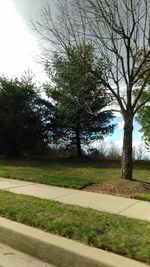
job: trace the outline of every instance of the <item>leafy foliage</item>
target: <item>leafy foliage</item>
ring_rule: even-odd
[[[143,138],[146,144],[148,149],[150,149],[150,74],[146,79],[146,74],[148,70],[150,63],[150,55],[145,62],[145,64],[141,69],[139,73],[139,77],[141,77],[138,84],[136,89],[135,94],[136,96],[139,92],[139,88],[140,84],[144,81],[146,84],[145,89],[140,100],[139,106],[141,102],[145,103],[139,110],[137,116],[137,118],[142,127],[141,131],[143,134]],[[139,56],[137,60],[137,65],[139,65],[141,61],[141,58],[143,58],[143,49],[139,50]],[[144,72],[145,70],[145,74],[143,75],[140,74]]]
[[[49,107],[45,100],[42,100],[38,94],[35,90],[35,86],[31,80],[23,78],[19,81],[17,78],[13,79],[2,77],[0,80],[0,153],[5,154],[11,156],[17,156],[24,152],[28,152],[40,150],[45,147],[44,140],[47,136],[47,116],[49,111]]]
[[[139,111],[138,116],[138,120],[140,123],[142,127],[141,132],[143,132],[143,138],[146,144],[148,149],[150,150],[150,105],[147,105],[145,106]]]

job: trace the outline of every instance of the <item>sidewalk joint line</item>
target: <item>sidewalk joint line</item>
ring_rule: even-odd
[[[0,190],[4,190],[13,189],[17,188],[22,187],[33,185],[35,184],[33,183],[29,183],[31,184],[22,185],[10,187],[2,188],[0,188]]]
[[[75,192],[73,193],[69,193],[59,196],[55,198],[52,199],[55,200],[56,200],[63,197],[77,194],[82,193],[80,192]]]
[[[119,215],[123,212],[127,210],[139,202],[141,201],[138,200],[134,202],[134,203],[127,207],[117,213]]]

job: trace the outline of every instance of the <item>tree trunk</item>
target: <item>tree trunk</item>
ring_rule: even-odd
[[[122,160],[122,178],[125,179],[132,180],[132,141],[133,123],[133,117],[131,116],[127,116],[127,118],[125,118],[124,131],[123,145]]]
[[[77,127],[76,130],[76,142],[77,152],[77,156],[80,157],[82,156],[81,144],[80,133],[79,127]]]

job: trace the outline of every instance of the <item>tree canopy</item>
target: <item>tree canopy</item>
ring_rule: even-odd
[[[76,145],[78,157],[81,155],[81,146],[86,145],[97,139],[102,139],[106,135],[113,132],[114,126],[112,123],[113,116],[110,111],[102,111],[106,106],[110,104],[111,99],[107,94],[105,88],[93,74],[88,69],[92,69],[96,72],[98,72],[105,76],[107,75],[107,69],[102,59],[100,64],[100,59],[94,60],[93,47],[90,45],[70,46],[67,57],[55,53],[51,66],[47,63],[45,67],[47,72],[52,80],[52,84],[45,85],[46,94],[51,97],[55,104],[57,117],[57,128],[55,124],[54,139],[61,142],[63,139],[66,145]]]
[[[47,127],[48,122],[47,118],[50,108],[48,103],[44,100],[42,100],[35,89],[35,86],[30,79],[21,78],[20,80],[16,78],[10,79],[5,77],[1,77],[0,80],[0,153],[11,156],[16,156],[20,155],[24,153],[41,150],[45,145],[44,140],[48,139],[47,138]]]
[[[143,134],[143,138],[146,144],[148,150],[150,150],[150,106],[146,106],[142,108],[141,109],[138,114],[138,120],[142,127],[141,131]]]
[[[135,95],[137,96],[139,93],[139,88],[142,83],[142,82],[146,80],[146,84],[145,89],[143,93],[139,102],[139,104],[141,103],[145,103],[145,105],[142,105],[137,114],[137,118],[142,127],[141,130],[141,131],[143,134],[143,140],[144,140],[146,144],[148,149],[150,150],[150,101],[146,101],[149,99],[150,99],[150,74],[147,79],[146,74],[144,71],[147,72],[146,70],[149,68],[150,64],[150,54],[149,56],[145,61],[145,63],[143,67],[141,67],[139,74],[140,79],[136,86]],[[139,52],[137,62],[137,68],[140,64],[141,60],[142,57],[143,59],[143,53],[144,53],[143,49],[140,49]]]
[[[145,105],[141,107],[141,110],[140,108],[137,114],[137,119],[139,123],[140,123],[142,127],[141,129],[142,137],[145,143],[148,150],[150,150],[150,103],[145,103]],[[150,87],[150,78],[147,83],[147,92],[146,90],[142,97],[142,101],[143,101],[149,97],[150,97],[150,90],[149,92],[148,87]]]

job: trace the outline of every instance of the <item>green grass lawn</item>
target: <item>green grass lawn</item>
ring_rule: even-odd
[[[42,229],[48,232],[76,240],[88,245],[117,253],[118,254],[150,264],[150,223],[117,215],[110,214],[93,210],[64,204],[54,201],[45,200],[27,196],[14,194],[9,192],[0,191],[0,216],[1,216],[38,228]]]
[[[120,161],[108,160],[100,160],[80,159],[44,159],[26,160],[20,159],[16,160],[4,159],[0,158],[0,177],[15,178],[17,179],[30,181],[53,185],[79,189],[89,184],[95,183],[99,183],[102,181],[112,179],[119,179],[121,175]],[[134,162],[134,178],[140,180],[150,182],[150,162],[143,161],[139,162]]]

